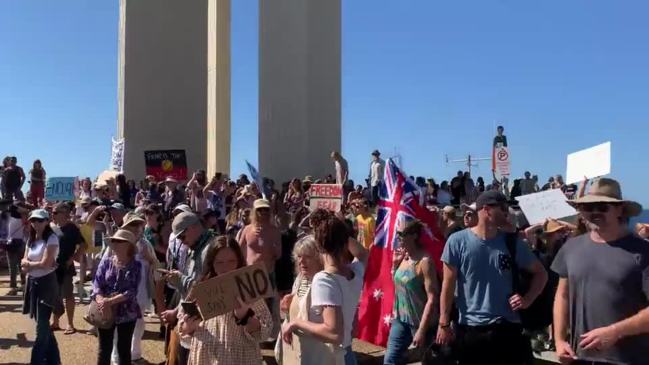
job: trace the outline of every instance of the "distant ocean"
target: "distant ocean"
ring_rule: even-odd
[[[632,218],[631,221],[631,227],[634,228],[635,224],[638,223],[649,223],[649,209],[646,209],[637,217]]]

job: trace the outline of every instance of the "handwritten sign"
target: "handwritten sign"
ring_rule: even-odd
[[[144,151],[145,159],[146,174],[154,176],[158,181],[162,181],[168,177],[172,177],[178,180],[187,180],[187,164],[185,150],[158,150],[156,151]]]
[[[521,209],[525,215],[530,225],[542,223],[548,218],[559,219],[577,214],[576,210],[566,202],[566,197],[560,189],[553,189],[537,193],[521,196],[517,198]]]
[[[69,201],[75,199],[75,193],[76,177],[51,177],[47,179],[45,194],[45,199],[50,202],[57,201]]]
[[[110,170],[121,172],[123,172],[124,154],[125,142],[124,138],[118,139],[112,139],[111,157]]]
[[[212,318],[228,312],[239,307],[238,297],[246,304],[250,304],[260,299],[265,298],[274,297],[276,293],[275,289],[270,280],[267,272],[263,263],[254,264],[216,277],[201,283],[195,284],[191,294],[195,300],[197,305],[204,320]]]
[[[340,211],[341,209],[343,197],[343,189],[341,184],[312,184],[309,190],[310,198],[310,210],[312,211],[320,208],[335,212]]]
[[[611,141],[567,155],[567,170],[565,184],[572,184],[582,181],[586,177],[591,179],[609,174],[611,171]]]

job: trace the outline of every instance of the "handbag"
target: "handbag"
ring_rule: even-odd
[[[87,322],[93,326],[100,329],[111,329],[114,325],[114,315],[113,311],[111,307],[104,307],[103,311],[99,311],[98,305],[95,299],[93,299],[88,307],[86,314],[83,318]]]

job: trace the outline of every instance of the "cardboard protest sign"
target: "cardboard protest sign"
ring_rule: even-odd
[[[45,199],[50,202],[57,201],[70,201],[75,199],[76,177],[51,177],[47,179],[45,191]]]
[[[566,202],[566,197],[560,189],[553,189],[532,194],[521,196],[517,198],[521,209],[525,215],[530,225],[542,223],[548,218],[559,219],[577,214],[576,210]]]
[[[343,198],[343,189],[341,184],[312,184],[309,190],[309,194],[310,198],[309,201],[311,211],[321,208],[334,212],[340,211],[341,209]]]
[[[496,174],[500,176],[509,176],[511,168],[510,156],[508,148],[509,147],[501,146],[499,147],[494,147],[493,160],[494,169]]]
[[[146,174],[154,176],[156,180],[161,181],[169,177],[179,180],[187,180],[187,164],[185,150],[158,150],[156,151],[145,151],[145,160]]]
[[[565,183],[570,184],[576,183],[584,180],[584,177],[591,179],[609,174],[611,171],[611,141],[567,155],[567,169]]]
[[[192,296],[196,301],[202,317],[206,320],[228,312],[239,307],[238,297],[246,304],[250,304],[260,299],[265,298],[274,297],[276,293],[275,289],[270,281],[268,274],[263,263],[254,264],[216,277],[201,283],[197,283],[192,290]]]

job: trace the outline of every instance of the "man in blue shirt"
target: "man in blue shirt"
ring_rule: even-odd
[[[528,308],[541,292],[547,281],[547,273],[526,244],[519,239],[516,243],[516,257],[512,259],[506,243],[506,234],[499,229],[508,223],[508,210],[506,197],[501,192],[487,191],[480,195],[475,203],[478,216],[478,225],[453,234],[448,238],[442,257],[444,268],[443,282],[440,302],[440,319],[437,340],[439,344],[448,344],[456,335],[450,325],[451,317],[451,308],[455,297],[459,318],[457,325],[457,340],[461,365],[485,364],[519,365],[531,363],[533,359],[528,338],[523,335],[518,310]],[[526,294],[514,294],[512,283],[512,273],[513,259],[519,268],[532,274],[530,288]]]

